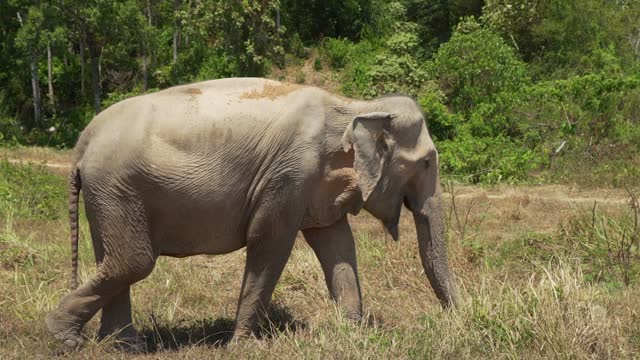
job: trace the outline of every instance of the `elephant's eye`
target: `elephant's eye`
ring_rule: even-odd
[[[424,162],[425,168],[429,168],[431,159],[430,158],[426,158],[425,160],[424,158]]]

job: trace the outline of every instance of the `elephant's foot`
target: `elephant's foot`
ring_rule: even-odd
[[[235,328],[232,338],[235,341],[245,339],[256,338],[257,332],[254,327],[251,327],[244,326]]]
[[[143,336],[139,334],[132,324],[117,330],[101,328],[98,333],[98,337],[101,341],[105,341],[112,345],[115,349],[131,353],[143,353],[147,351],[146,341]]]
[[[148,351],[146,342],[143,337],[139,336],[134,337],[117,337],[113,343],[113,347],[118,350],[134,354],[146,353]]]
[[[356,323],[360,323],[364,321],[361,311],[344,309],[344,315],[348,320],[353,322]]]
[[[45,321],[46,327],[54,336],[58,340],[62,342],[61,347],[56,351],[59,353],[64,353],[79,347],[83,342],[81,331],[82,326],[77,324],[70,315],[64,313],[58,309],[55,309],[46,316]]]

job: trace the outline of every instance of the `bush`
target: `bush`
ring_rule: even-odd
[[[409,95],[416,96],[424,85],[427,79],[427,73],[419,60],[415,55],[416,49],[418,44],[417,31],[417,26],[412,23],[397,23],[398,31],[392,35],[385,43],[385,50],[375,57],[376,60],[369,70],[367,75],[374,86],[369,88],[369,91],[364,95],[375,96],[392,93],[401,92]]]
[[[195,81],[203,81],[237,76],[239,75],[238,64],[223,52],[219,51],[213,51],[210,55],[205,58],[196,77]]]
[[[295,33],[289,37],[288,41],[285,41],[284,46],[286,53],[291,54],[298,58],[307,58],[308,54],[303,42],[298,33]]]
[[[430,134],[436,142],[443,140],[452,140],[458,135],[458,128],[463,122],[462,115],[451,113],[444,103],[445,99],[444,95],[432,81],[427,85],[427,89],[418,97],[418,102],[424,113]]]
[[[454,139],[442,141],[437,144],[441,162],[441,168],[443,172],[466,182],[482,182],[493,183],[504,182],[513,183],[526,180],[530,171],[540,166],[540,160],[534,151],[523,147],[521,142],[503,136],[493,137],[471,137],[468,132],[461,134]]]
[[[550,177],[562,181],[575,181],[585,185],[612,185],[616,186],[637,184],[640,180],[637,166],[640,162],[640,115],[640,80],[636,77],[607,77],[600,75],[575,76],[565,80],[545,81],[532,86],[524,91],[521,100],[513,110],[515,122],[522,125],[525,145],[530,148],[538,148],[539,153],[553,155],[548,158]]]
[[[23,135],[17,122],[15,118],[1,116],[0,119],[0,145],[7,146],[15,146],[19,144],[23,141]]]
[[[379,44],[369,41],[362,41],[352,46],[349,56],[349,65],[344,69],[341,80],[342,84],[341,90],[346,96],[363,97],[371,97],[371,90],[374,85],[373,80],[370,75],[371,68],[375,64],[377,56],[383,51]]]
[[[497,97],[504,93],[508,94],[517,93],[530,82],[525,63],[519,58],[517,54],[499,35],[481,27],[474,18],[470,18],[458,25],[450,41],[440,47],[430,67],[433,77],[437,79],[441,87],[447,96],[447,102],[456,111],[470,114],[477,105],[483,103],[495,103]]]
[[[322,53],[327,59],[330,66],[334,69],[341,69],[345,67],[351,48],[354,45],[349,41],[345,39],[326,38],[322,43],[321,47]]]

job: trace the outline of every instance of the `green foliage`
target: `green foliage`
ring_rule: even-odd
[[[318,57],[314,59],[314,70],[317,71],[322,71],[323,68],[322,59]]]
[[[565,80],[539,82],[525,90],[523,99],[514,110],[514,115],[519,123],[526,124],[526,146],[531,147],[537,146],[541,155],[547,158],[552,179],[565,181],[572,178],[586,185],[601,183],[617,186],[637,184],[640,178],[636,169],[639,160],[637,156],[640,145],[640,136],[637,130],[640,119],[640,88],[637,76],[623,77],[609,77],[602,75],[575,76]]]
[[[363,41],[352,47],[350,58],[352,66],[347,69],[344,80],[343,91],[348,94],[368,98],[386,94],[400,92],[416,96],[427,80],[426,73],[415,54],[418,49],[419,41],[417,32],[418,26],[414,23],[406,21],[405,17],[406,9],[401,2],[395,1],[385,5],[384,21],[389,27],[385,38],[380,41]]]
[[[353,45],[349,52],[349,66],[344,69],[341,80],[342,86],[341,90],[346,96],[365,97],[367,93],[371,91],[373,84],[370,74],[371,69],[376,60],[376,56],[383,51],[380,45],[371,41],[365,40]]]
[[[20,140],[22,140],[22,134],[20,130],[19,126],[14,118],[8,117],[0,117],[0,145],[7,146],[14,146],[19,144]]]
[[[326,38],[322,44],[322,50],[323,54],[327,59],[330,66],[334,69],[342,69],[346,64],[351,50],[352,44],[351,42],[345,39]]]
[[[3,160],[0,164],[0,212],[6,216],[6,211],[12,210],[15,216],[46,220],[56,220],[61,218],[67,202],[66,185],[66,181],[60,177],[49,173],[42,168],[34,165],[13,165]]]
[[[529,171],[537,168],[540,164],[540,159],[536,157],[535,152],[522,146],[521,142],[506,137],[501,135],[496,137],[474,137],[464,132],[454,139],[441,142],[438,146],[441,162],[442,171],[467,181],[474,182],[486,182],[490,183],[507,182],[513,183],[527,179]]]
[[[306,42],[320,39],[324,36],[329,37],[344,37],[355,41],[367,26],[375,22],[374,13],[383,1],[377,0],[329,0],[325,1],[303,0],[281,0],[281,18],[283,26],[300,36],[302,40]]]
[[[454,28],[462,18],[470,16],[477,17],[481,15],[483,0],[410,0],[402,2],[407,6],[407,20],[417,24],[421,48],[430,53],[436,51],[438,46],[447,41],[450,37]]]
[[[306,58],[308,54],[303,42],[298,33],[295,33],[289,37],[284,44],[284,48],[287,53],[292,55],[298,58]]]
[[[535,0],[487,0],[483,8],[483,13],[480,19],[486,27],[499,34],[509,43],[513,45],[526,58],[530,57],[534,51],[533,47],[533,37],[531,29],[539,19],[539,1]]]
[[[435,57],[431,70],[447,96],[448,102],[454,110],[470,114],[479,103],[496,103],[498,97],[505,93],[514,93],[518,91],[529,83],[526,65],[519,58],[516,52],[504,42],[501,37],[487,29],[482,28],[478,22],[471,18],[458,26],[450,41],[440,47]]]
[[[265,76],[273,66],[299,65],[312,54],[314,71],[330,71],[343,96],[371,98],[390,93],[410,94],[420,102],[441,155],[444,169],[455,177],[472,181],[525,181],[534,173],[543,181],[595,181],[617,186],[640,183],[640,96],[640,1],[558,0],[382,0],[315,1],[271,0],[259,2],[210,0],[176,1],[57,0],[37,3],[22,0],[0,2],[0,53],[0,83],[0,143],[71,147],[95,112],[125,98],[189,82],[239,76]],[[293,73],[296,83],[308,82],[303,72]],[[42,116],[34,118],[36,105]]]
[[[211,52],[209,56],[207,56],[201,65],[198,74],[194,80],[200,81],[217,79],[236,76],[240,73],[238,64],[231,58],[224,53],[219,51],[217,52]]]
[[[415,57],[411,55],[415,52],[418,43],[418,39],[416,31],[417,27],[412,23],[397,23],[397,31],[390,36],[386,42],[385,51],[376,56],[376,60],[369,70],[367,75],[374,86],[362,95],[370,97],[391,93],[400,92],[415,96],[423,85],[427,78],[427,74]]]
[[[462,115],[451,112],[445,104],[445,95],[437,86],[434,82],[430,82],[426,88],[419,97],[418,102],[424,112],[428,128],[432,136],[437,141],[452,140],[457,136],[460,125],[464,123]]]

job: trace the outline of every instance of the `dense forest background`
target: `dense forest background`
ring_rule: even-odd
[[[0,146],[30,145],[72,147],[79,133],[97,112],[124,98],[188,82],[236,76],[263,76],[322,86],[350,97],[367,98],[398,92],[413,96],[421,104],[441,155],[443,172],[468,182],[534,182],[561,181],[618,186],[640,183],[640,1],[634,0],[270,0],[253,1],[195,0],[54,0],[48,1],[1,0],[0,10]]]

